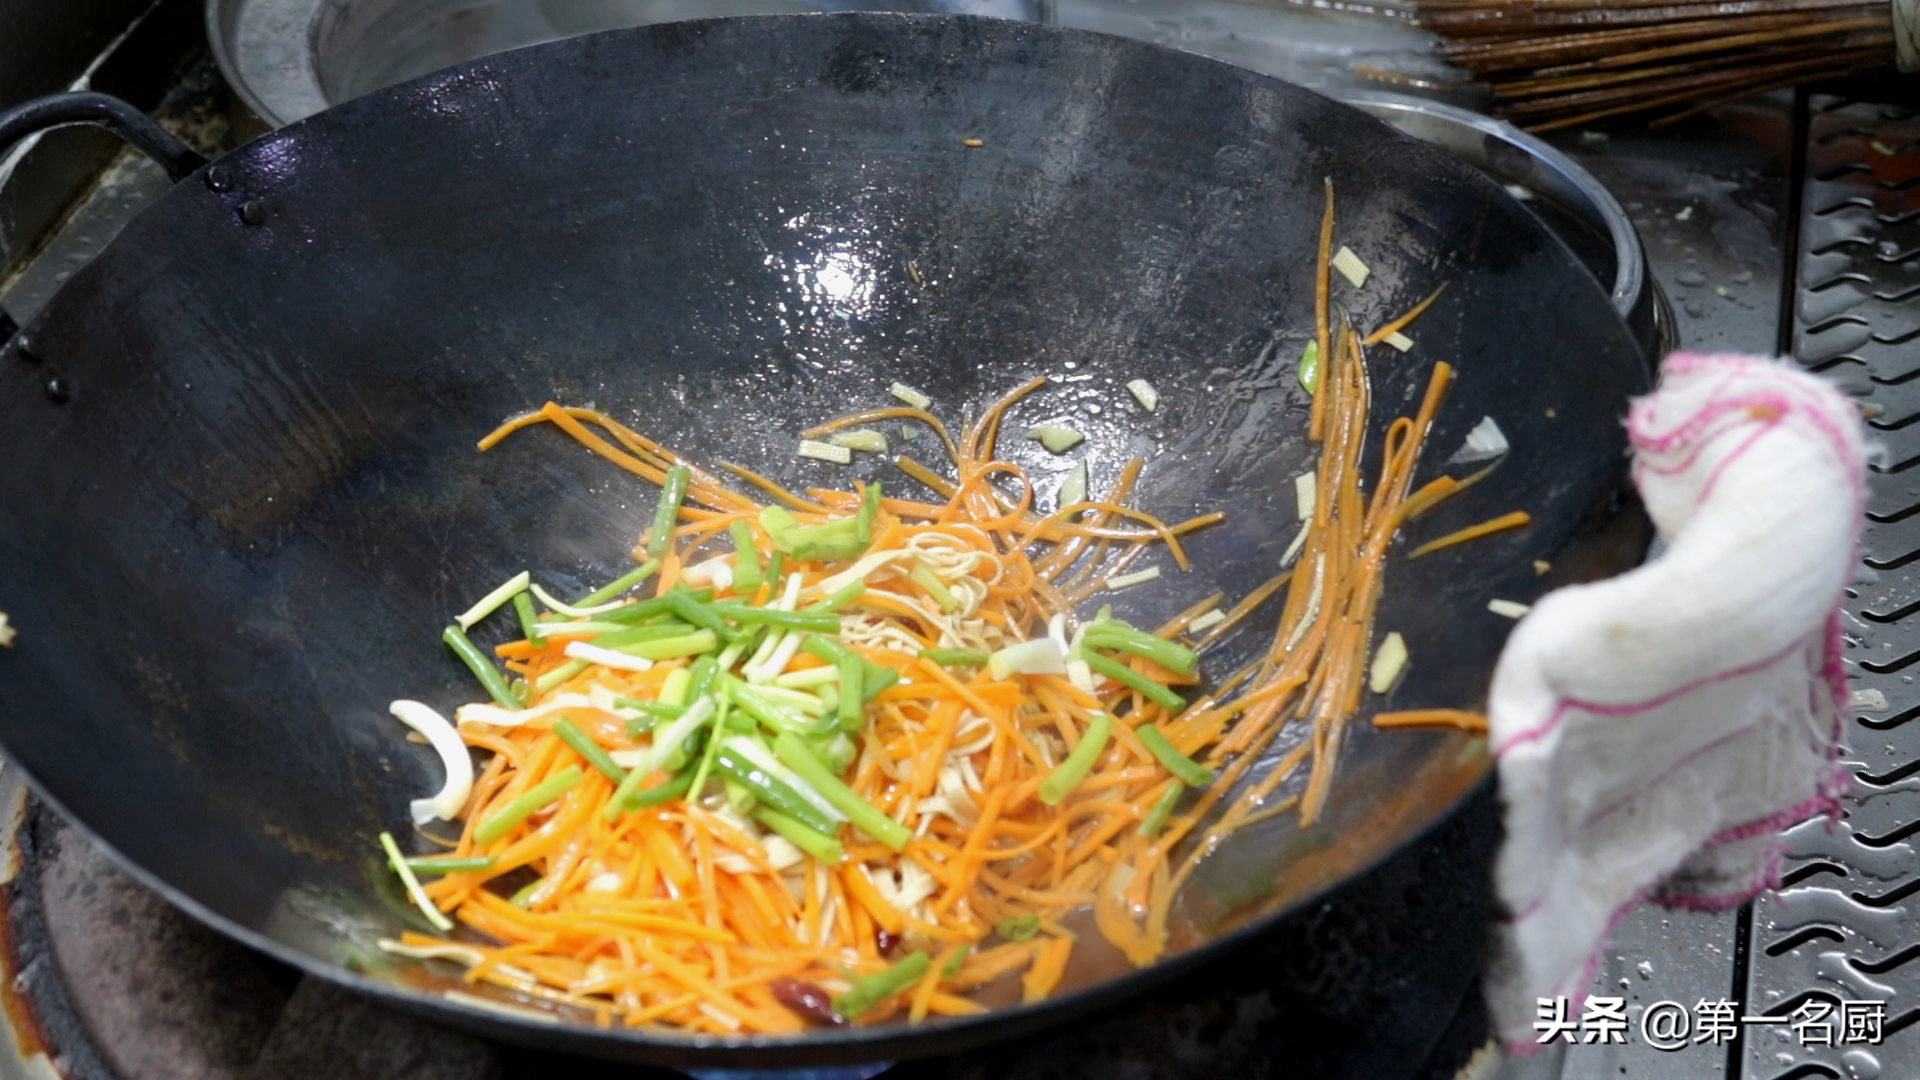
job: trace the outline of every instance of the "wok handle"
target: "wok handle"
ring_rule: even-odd
[[[172,136],[145,114],[118,98],[95,92],[73,92],[44,96],[0,112],[0,156],[21,140],[54,128],[76,124],[92,124],[114,133],[161,166],[171,180],[178,182],[206,164],[206,159]],[[10,340],[19,328],[17,322],[0,310],[0,344]]]

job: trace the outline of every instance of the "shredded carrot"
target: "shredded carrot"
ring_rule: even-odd
[[[1449,727],[1475,734],[1483,734],[1489,729],[1486,714],[1462,710],[1446,709],[1420,709],[1377,714],[1373,719],[1374,726],[1382,728]]]
[[[1524,511],[1515,511],[1482,523],[1462,529],[1414,548],[1409,554],[1409,558],[1418,558],[1437,551],[1499,532],[1526,526],[1531,523],[1530,515]]]
[[[451,854],[495,862],[428,880],[427,897],[465,926],[457,951],[470,979],[590,1013],[600,1024],[665,1025],[693,1032],[771,1034],[800,1030],[807,1020],[778,1004],[775,979],[840,988],[887,967],[888,937],[937,959],[908,986],[858,1017],[861,1023],[977,1013],[970,990],[1020,972],[1022,1000],[1040,1001],[1063,986],[1076,941],[1062,919],[1090,907],[1099,933],[1137,965],[1163,954],[1174,896],[1202,860],[1237,828],[1289,811],[1311,824],[1327,805],[1348,723],[1358,709],[1389,552],[1406,521],[1485,476],[1412,481],[1453,369],[1435,363],[1417,409],[1392,420],[1379,447],[1367,448],[1371,390],[1364,348],[1418,319],[1440,292],[1363,338],[1330,298],[1335,215],[1329,180],[1315,267],[1315,337],[1322,365],[1310,420],[1318,497],[1296,560],[1192,634],[1193,621],[1227,601],[1215,593],[1154,630],[1167,643],[1184,633],[1200,651],[1266,617],[1264,647],[1242,670],[1220,674],[1114,651],[1110,670],[1184,696],[1178,705],[1106,674],[1003,674],[978,656],[1047,637],[1049,624],[1153,552],[1186,569],[1182,538],[1223,518],[1216,513],[1168,523],[1132,505],[1146,462],[1130,460],[1108,489],[1043,513],[1028,473],[998,455],[1002,429],[1048,382],[1030,379],[952,431],[929,410],[891,407],[852,413],[806,431],[810,438],[885,419],[925,424],[938,438],[920,443],[946,461],[893,463],[939,501],[815,487],[798,493],[757,471],[725,464],[726,482],[597,410],[552,404],[502,423],[479,448],[543,424],[653,485],[686,468],[687,490],[647,598],[660,616],[543,614],[540,634],[493,648],[509,672],[536,686],[527,723],[461,718],[464,741],[486,754]],[[774,727],[772,709],[812,737],[807,754],[839,754],[837,776],[876,815],[857,825],[781,794],[740,763],[733,732]],[[678,748],[655,747],[689,702],[660,701],[667,688],[693,679],[695,659],[666,648],[639,661],[649,642],[695,640],[715,634],[705,656],[727,657],[730,688]],[[745,618],[726,632],[690,627],[683,597],[695,586],[712,591],[712,612],[777,607],[848,654],[807,652]],[[1179,783],[1141,737],[1144,724],[1219,774],[1149,836],[1142,826]],[[642,767],[641,793],[706,776],[705,789],[642,806],[614,806],[621,770]],[[1377,716],[1377,727],[1485,724],[1477,714],[1433,708]],[[857,548],[801,556],[788,527],[844,536],[862,513]],[[635,662],[577,661],[567,648],[612,633]],[[1413,556],[1527,522],[1514,513],[1416,548]],[[838,696],[849,675],[894,680],[844,714]],[[712,565],[751,557],[766,580],[721,575]],[[834,595],[839,630],[828,634],[807,607]],[[1003,940],[1006,919],[1033,921],[1032,940]]]

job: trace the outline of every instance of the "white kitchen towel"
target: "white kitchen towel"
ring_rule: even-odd
[[[1614,579],[1560,589],[1541,599],[1516,627],[1498,664],[1490,694],[1490,736],[1497,758],[1507,834],[1496,868],[1496,891],[1507,910],[1487,988],[1495,1031],[1514,1053],[1539,1049],[1540,999],[1568,998],[1574,1019],[1613,925],[1641,899],[1688,907],[1730,907],[1777,883],[1780,829],[1816,814],[1835,812],[1843,781],[1834,753],[1846,697],[1837,612],[1851,573],[1864,506],[1864,445],[1857,406],[1827,383],[1781,362],[1743,356],[1675,354],[1664,363],[1658,390],[1631,403],[1627,422],[1635,482],[1666,548],[1654,561]]]

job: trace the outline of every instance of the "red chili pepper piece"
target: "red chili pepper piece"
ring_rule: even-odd
[[[848,1021],[833,1009],[830,994],[814,984],[791,978],[776,978],[769,983],[769,988],[778,1002],[796,1014],[809,1021],[826,1026],[845,1026]]]

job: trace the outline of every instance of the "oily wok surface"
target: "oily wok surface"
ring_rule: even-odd
[[[1312,266],[1326,176],[1338,186],[1339,238],[1373,268],[1365,289],[1335,289],[1363,329],[1398,314],[1444,281],[1449,291],[1413,329],[1414,351],[1373,350],[1374,436],[1413,406],[1436,358],[1460,370],[1417,479],[1431,478],[1481,416],[1495,415],[1516,450],[1490,479],[1407,530],[1413,543],[1519,508],[1534,526],[1410,563],[1393,558],[1378,627],[1402,632],[1415,659],[1384,707],[1476,706],[1510,622],[1484,611],[1491,596],[1526,601],[1559,579],[1618,566],[1591,538],[1612,513],[1622,476],[1621,410],[1646,376],[1602,289],[1524,210],[1477,173],[1313,93],[1212,61],[1118,38],[983,19],[863,15],[712,20],[592,36],[494,57],[358,100],[255,141],[164,196],[50,302],[0,372],[0,602],[20,636],[0,657],[0,743],[60,807],[178,903],[285,960],[494,1037],[615,1057],[711,1065],[868,1061],[955,1049],[1056,1023],[1146,984],[1088,946],[1056,1001],[961,1021],[748,1041],[534,1024],[438,1001],[454,972],[385,958],[372,943],[419,922],[379,856],[375,834],[407,826],[407,800],[439,788],[439,762],[386,714],[396,696],[450,708],[481,694],[437,636],[455,612],[522,567],[562,595],[577,595],[618,572],[655,492],[546,429],[480,455],[473,443],[503,419],[549,400],[596,405],[698,462],[735,461],[795,485],[912,484],[879,457],[843,467],[794,459],[800,428],[888,398],[895,379],[925,390],[951,425],[1035,373],[1056,381],[1010,413],[1002,448],[1051,488],[1058,465],[1019,432],[1064,416],[1087,433],[1096,492],[1135,454],[1150,459],[1135,504],[1169,520],[1223,508],[1230,521],[1192,540],[1193,572],[1114,596],[1120,614],[1152,623],[1218,587],[1235,599],[1271,575],[1296,529],[1293,477],[1311,466],[1296,362],[1313,326]],[[1241,927],[1270,925],[1437,823],[1488,770],[1484,751],[1466,737],[1354,727],[1326,818],[1304,833],[1287,817],[1243,831],[1196,875],[1176,912],[1173,967],[1204,958]],[[1225,673],[1255,647],[1250,634],[1206,663]],[[1147,415],[1122,386],[1148,378],[1162,403]],[[940,466],[931,438],[894,447]],[[51,374],[70,388],[64,403],[41,392]]]

